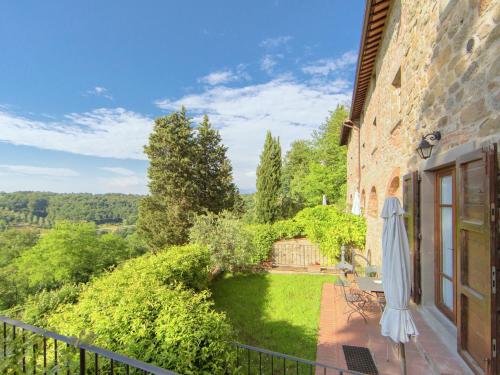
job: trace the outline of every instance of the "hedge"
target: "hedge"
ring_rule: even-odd
[[[364,248],[366,229],[365,218],[346,213],[334,206],[317,206],[304,209],[297,214],[294,218],[286,220],[278,221],[273,224],[258,224],[250,225],[249,228],[253,237],[253,243],[255,248],[254,259],[257,262],[267,260],[274,242],[283,239],[288,239],[305,236],[312,242],[318,244],[323,255],[332,259],[340,256],[340,249],[342,245],[360,248]]]

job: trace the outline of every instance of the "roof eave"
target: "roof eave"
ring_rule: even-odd
[[[365,13],[358,55],[357,65],[349,118],[352,121],[358,121],[363,108],[366,95],[369,87],[370,81],[378,52],[382,40],[388,14],[389,14],[391,0],[366,0]],[[343,126],[341,130],[340,145],[346,145],[350,134],[350,128]],[[365,49],[367,42],[367,38],[371,31],[377,32],[377,37],[369,39],[369,49],[368,58],[366,58]],[[361,73],[363,74],[363,81],[359,82]],[[377,25],[372,30],[371,25]],[[364,87],[359,87],[361,82]],[[376,17],[375,21],[372,19]]]

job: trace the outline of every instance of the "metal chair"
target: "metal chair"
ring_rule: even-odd
[[[365,276],[370,277],[376,277],[380,274],[379,267],[375,265],[369,265],[365,267]]]
[[[351,317],[354,313],[358,313],[363,319],[366,325],[367,321],[367,316],[364,310],[366,304],[370,301],[364,296],[362,291],[357,291],[353,288],[350,288],[346,281],[338,277],[336,284],[341,287],[343,296],[347,306],[348,306],[349,310],[344,313],[348,314],[348,323]]]

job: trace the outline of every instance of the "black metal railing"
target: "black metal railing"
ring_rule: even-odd
[[[0,315],[0,321],[2,333],[0,337],[0,373],[13,374],[21,373],[44,374],[128,374],[178,375],[177,373],[170,371],[85,343],[80,339],[64,336],[5,317]]]
[[[239,374],[254,375],[294,375],[360,375],[366,375],[359,372],[340,368],[333,366],[303,359],[276,352],[239,343],[234,343],[236,355],[237,366],[239,370]]]

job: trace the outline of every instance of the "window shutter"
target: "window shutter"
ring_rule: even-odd
[[[495,374],[498,370],[496,360],[498,356],[496,349],[498,311],[496,294],[498,293],[498,239],[497,235],[498,219],[498,213],[496,207],[497,174],[496,145],[460,157],[457,161],[458,209],[457,222],[458,242],[458,268],[457,291],[458,312],[457,319],[459,352],[470,365],[478,371],[487,374]]]
[[[403,176],[403,207],[405,212],[404,219],[408,237],[412,262],[412,298],[415,303],[420,304],[421,300],[421,277],[420,254],[420,185],[418,171],[415,171]]]

